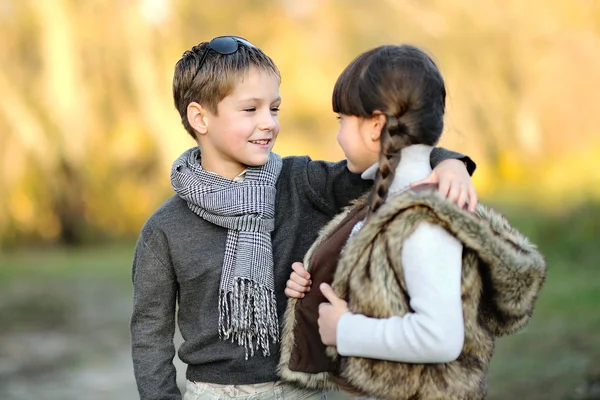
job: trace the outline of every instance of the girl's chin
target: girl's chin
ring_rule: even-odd
[[[360,174],[363,173],[366,169],[358,167],[349,160],[347,160],[347,166],[349,171],[356,174]]]

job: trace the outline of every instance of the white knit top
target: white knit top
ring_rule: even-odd
[[[404,277],[410,299],[410,307],[415,311],[402,316],[381,319],[371,318],[358,314],[346,313],[340,318],[337,328],[337,351],[344,356],[353,356],[412,363],[443,363],[455,360],[461,352],[464,340],[464,325],[462,312],[461,287],[462,244],[440,226],[422,222],[404,244],[402,254]],[[393,194],[407,189],[411,183],[427,177],[432,171],[430,165],[430,154],[433,147],[422,145],[413,145],[402,150],[401,160],[396,170],[395,179],[389,190],[388,200]],[[363,173],[363,179],[374,179],[378,167],[376,163]],[[361,223],[355,228],[360,229]]]

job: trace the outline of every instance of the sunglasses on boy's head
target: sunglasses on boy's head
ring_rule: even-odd
[[[248,47],[256,47],[245,39],[237,36],[221,36],[213,39],[209,42],[205,51],[200,60],[194,79],[201,69],[207,57],[208,53],[212,50],[219,54],[224,55],[232,54],[236,52],[239,48],[239,42]]]

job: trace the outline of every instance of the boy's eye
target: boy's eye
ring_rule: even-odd
[[[280,110],[280,108],[278,107],[272,107],[271,110],[273,113],[278,113]]]
[[[250,108],[245,108],[244,111],[247,112],[252,112],[256,111],[256,108],[254,107],[248,107]]]

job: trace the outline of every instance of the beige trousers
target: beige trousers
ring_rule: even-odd
[[[238,385],[227,386],[198,383],[188,381],[186,387],[186,391],[182,400],[226,400],[230,399],[241,400],[350,400],[343,392],[333,391],[320,391],[300,388],[292,385],[281,382],[277,382],[254,385]]]

